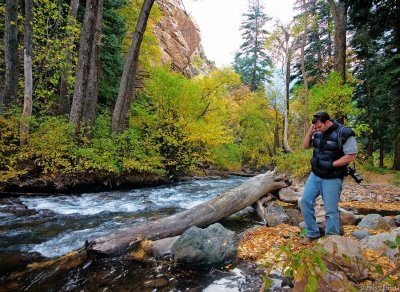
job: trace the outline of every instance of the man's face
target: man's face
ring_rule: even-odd
[[[329,120],[323,123],[319,120],[314,123],[314,125],[315,129],[320,132],[324,132],[328,130],[328,129],[331,125],[331,122]]]

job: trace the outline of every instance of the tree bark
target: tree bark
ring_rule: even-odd
[[[302,3],[304,14],[303,32],[301,44],[301,53],[300,57],[301,63],[301,68],[302,76],[304,84],[304,116],[303,121],[304,125],[303,129],[304,129],[303,135],[305,136],[310,127],[309,124],[309,111],[308,88],[308,77],[305,68],[305,47],[307,42],[308,30],[308,16],[309,18],[307,5],[305,0],[302,0]]]
[[[20,145],[26,145],[29,132],[29,120],[32,114],[32,100],[33,86],[32,69],[32,65],[33,27],[33,0],[25,0],[25,17],[24,40],[24,76],[25,80],[24,93],[24,99],[23,110],[20,123]]]
[[[290,80],[291,69],[290,64],[291,63],[294,43],[290,44],[290,35],[288,30],[281,26],[285,39],[285,67],[286,65],[285,74],[285,103],[284,122],[283,145],[283,149],[285,153],[289,153],[293,151],[292,150],[288,143],[289,117],[290,94],[289,90]]]
[[[248,179],[245,183],[193,208],[171,216],[163,218],[157,221],[137,226],[95,239],[91,240],[86,244],[86,248],[89,253],[111,254],[124,251],[131,245],[139,242],[143,239],[155,240],[179,235],[192,226],[204,227],[209,225],[235,213],[256,202],[262,197],[272,192],[287,186],[284,176],[277,177],[275,172],[268,172]]]
[[[65,115],[69,113],[71,109],[71,100],[70,95],[68,92],[68,81],[67,83],[68,78],[67,69],[62,74],[60,82],[59,97],[58,106],[60,115]],[[76,22],[77,13],[79,5],[79,0],[71,0],[68,19],[68,27],[74,26]],[[72,67],[72,52],[67,51],[67,62],[66,66]],[[71,33],[67,31],[67,37],[72,43]]]
[[[344,82],[346,82],[346,35],[347,13],[347,7],[346,3],[342,0],[337,3],[333,0],[328,0],[330,6],[331,12],[334,22],[335,33],[334,38],[334,45],[335,43],[334,52],[334,67],[336,71],[340,74]]]
[[[16,101],[18,94],[18,86],[19,64],[18,41],[18,29],[17,25],[18,21],[18,0],[7,0],[6,3],[5,26],[4,37],[5,67],[5,84],[4,93],[3,104],[0,104],[0,112],[12,102]]]
[[[400,170],[400,134],[398,134],[397,137],[394,142],[394,153],[393,166],[393,170]]]
[[[76,80],[73,98],[70,115],[70,121],[75,127],[75,132],[80,134],[82,123],[85,122],[87,127],[91,128],[94,122],[94,118],[91,112],[84,112],[87,110],[97,106],[99,62],[98,61],[100,50],[100,41],[103,5],[103,0],[87,0],[83,26],[81,31],[79,56],[76,74]],[[89,106],[86,103],[94,103]]]
[[[129,114],[134,92],[134,85],[138,64],[138,60],[140,48],[146,28],[150,12],[155,0],[144,0],[139,16],[133,36],[131,45],[125,61],[122,75],[117,99],[113,113],[112,122],[112,132],[115,133],[122,132],[127,129],[129,120]]]

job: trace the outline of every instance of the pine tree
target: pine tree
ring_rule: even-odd
[[[270,69],[271,65],[271,58],[267,55],[265,47],[265,40],[267,36],[267,32],[263,27],[270,18],[263,11],[263,6],[261,5],[259,0],[249,0],[248,12],[242,15],[246,18],[242,23],[240,28],[244,41],[240,47],[240,50],[236,53],[233,66],[236,72],[241,76],[242,82],[249,86],[252,91],[258,90],[263,88],[263,83],[270,80],[269,79],[272,74]]]

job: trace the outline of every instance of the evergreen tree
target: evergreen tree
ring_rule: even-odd
[[[263,27],[270,18],[263,11],[263,6],[261,5],[259,0],[249,0],[248,12],[242,15],[246,18],[242,23],[240,28],[244,41],[240,47],[240,50],[236,53],[233,66],[236,72],[241,76],[242,82],[249,86],[252,91],[258,90],[263,88],[263,83],[270,80],[269,79],[272,74],[270,69],[271,65],[271,58],[266,54],[265,43],[267,32]]]
[[[372,155],[373,150],[379,150],[380,156],[379,166],[382,167],[385,153],[393,151],[394,155],[393,169],[400,170],[400,164],[399,152],[400,146],[400,136],[399,132],[400,124],[400,84],[397,80],[400,80],[400,33],[398,29],[400,22],[399,16],[400,8],[397,0],[379,1],[368,0],[370,1],[351,1],[350,6],[350,23],[354,32],[352,43],[359,61],[356,67],[356,77],[364,81],[357,86],[356,98],[359,108],[364,109],[366,113],[360,117],[360,122],[368,123],[373,133],[367,133],[367,154]]]

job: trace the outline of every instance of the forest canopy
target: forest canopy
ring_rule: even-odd
[[[155,0],[81,0],[62,1],[50,0],[7,0],[0,3],[0,60],[0,184],[32,178],[51,179],[72,177],[77,180],[145,175],[165,177],[174,179],[193,174],[209,173],[213,171],[261,171],[278,166],[280,170],[303,176],[309,171],[309,153],[302,150],[302,141],[314,111],[325,109],[340,122],[356,130],[360,151],[357,163],[367,169],[388,168],[400,171],[400,22],[400,7],[396,1],[334,1],[296,0],[296,15],[289,24],[277,23],[270,31],[259,25],[269,20],[267,7],[257,0],[249,1],[248,11],[243,13],[242,32],[244,37],[231,68],[214,68],[203,54],[193,55],[191,63],[199,68],[193,76],[188,76],[163,59],[159,40],[152,29],[167,14]],[[274,84],[272,74],[281,76],[283,85]]]

